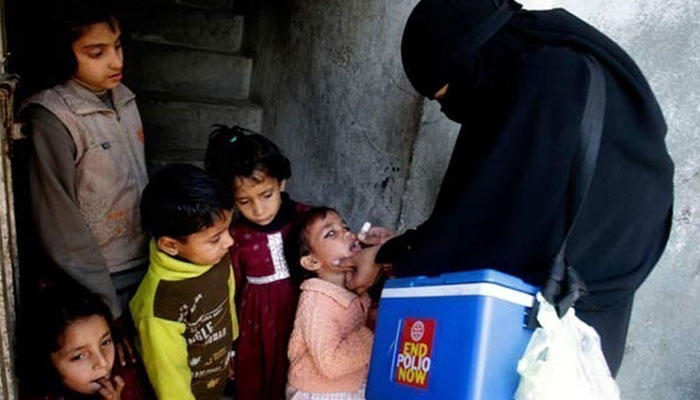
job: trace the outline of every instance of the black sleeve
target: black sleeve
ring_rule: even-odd
[[[569,171],[579,138],[579,128],[586,96],[589,76],[583,56],[570,50],[551,48],[541,50],[523,59],[483,101],[483,109],[473,112],[471,118],[462,126],[432,214],[427,221],[417,228],[386,243],[377,255],[377,262],[394,264],[394,271],[398,276],[429,275],[472,269],[493,268],[532,281],[542,280],[551,258],[563,238],[567,217]]]
[[[375,262],[383,264],[394,264],[397,259],[402,256],[406,256],[410,254],[412,243],[412,237],[417,230],[413,229],[405,232],[401,235],[394,238],[386,242],[380,249],[375,258]]]

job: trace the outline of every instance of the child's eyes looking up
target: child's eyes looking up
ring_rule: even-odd
[[[336,229],[330,229],[324,236],[324,238],[330,238],[336,236]],[[341,227],[340,230],[345,231],[349,231],[349,227],[344,225],[344,226]]]

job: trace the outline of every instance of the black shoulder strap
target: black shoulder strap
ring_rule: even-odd
[[[573,204],[574,215],[560,248],[550,265],[550,275],[542,289],[543,297],[549,302],[555,305],[560,317],[583,295],[587,293],[585,283],[573,266],[569,265],[566,259],[566,250],[569,239],[579,217],[590,188],[592,180],[596,167],[605,114],[606,94],[605,79],[601,65],[590,55],[586,55],[585,59],[590,75],[588,93],[580,128],[580,144],[574,158],[574,166],[572,170]]]

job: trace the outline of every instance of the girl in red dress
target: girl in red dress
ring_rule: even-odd
[[[232,186],[239,217],[231,226],[231,235],[235,241],[230,251],[236,282],[236,297],[240,331],[234,362],[237,400],[278,400],[284,398],[288,366],[287,349],[295,314],[298,296],[298,287],[292,282],[284,254],[283,241],[298,216],[309,207],[291,200],[284,191],[286,179],[291,176],[290,163],[275,144],[259,134],[240,128],[217,125],[210,137],[206,153],[205,166],[209,173]]]

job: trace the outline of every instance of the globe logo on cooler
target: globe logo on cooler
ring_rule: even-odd
[[[414,342],[418,342],[422,339],[425,332],[425,327],[423,322],[422,321],[418,320],[411,326],[410,333],[411,338]]]

